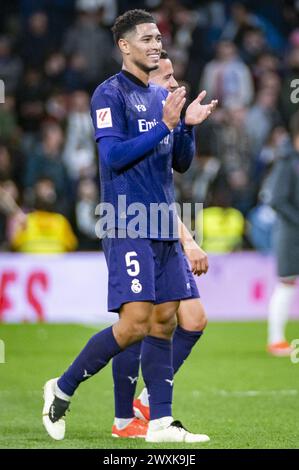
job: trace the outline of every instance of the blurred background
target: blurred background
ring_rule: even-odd
[[[233,252],[249,251],[252,256],[246,261],[254,263],[250,271],[255,277],[261,268],[260,279],[254,280],[249,295],[257,301],[267,298],[272,285],[269,280],[266,294],[264,282],[275,277],[274,263],[263,256],[271,253],[276,214],[267,203],[267,178],[274,164],[284,153],[289,137],[289,121],[298,109],[298,100],[291,99],[295,81],[299,78],[299,2],[295,0],[236,1],[156,0],[12,0],[0,2],[0,78],[5,84],[5,101],[0,106],[0,184],[30,216],[29,222],[17,231],[14,216],[0,214],[0,250],[8,254],[2,254],[2,272],[12,266],[9,252],[30,253],[57,253],[100,250],[100,243],[95,234],[95,208],[99,201],[98,166],[89,109],[90,96],[98,84],[121,69],[121,58],[114,44],[110,29],[116,17],[131,8],[145,8],[153,13],[163,37],[163,45],[173,62],[176,79],[187,87],[190,101],[203,89],[207,90],[207,101],[214,98],[219,99],[219,107],[211,117],[196,129],[197,153],[190,170],[184,175],[175,175],[176,193],[178,202],[204,202],[204,250],[221,256]],[[215,280],[224,265],[214,262],[210,279]],[[46,285],[38,276],[41,290]],[[11,277],[4,282],[2,275],[2,290]],[[245,266],[241,257],[240,270]],[[258,312],[265,311],[265,303]]]

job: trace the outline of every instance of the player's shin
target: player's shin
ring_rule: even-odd
[[[133,403],[139,372],[141,345],[141,341],[130,346],[113,358],[112,366],[114,385],[115,412],[115,416],[118,420],[132,418],[134,417],[133,407]]]
[[[151,336],[147,336],[142,343],[141,358],[141,364],[143,377],[149,394],[149,399],[151,419],[150,427],[153,420],[157,420],[169,418],[169,424],[172,420],[172,405],[173,383],[172,350],[171,352],[171,340],[164,339]]]
[[[121,351],[121,349],[116,340],[113,333],[112,327],[109,327],[93,336],[65,373],[59,378],[57,385],[62,392],[71,397],[74,393],[80,383],[93,376],[107,364],[109,360]]]
[[[178,325],[175,331],[173,338],[173,362],[174,374],[176,373],[190,354],[193,348],[203,334],[203,331],[189,331],[184,329]]]

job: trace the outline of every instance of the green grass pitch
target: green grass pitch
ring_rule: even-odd
[[[195,432],[206,433],[211,437],[210,443],[198,445],[168,444],[152,445],[140,440],[115,439],[110,436],[113,414],[113,399],[111,369],[110,365],[96,376],[81,385],[71,404],[71,411],[67,416],[67,432],[65,441],[55,442],[47,435],[41,424],[42,386],[46,380],[60,375],[96,330],[89,327],[70,325],[0,325],[0,337],[6,344],[6,363],[0,365],[0,448],[165,448],[299,448],[299,364],[292,364],[289,358],[270,358],[265,351],[266,323],[210,323],[204,336],[176,376],[174,392],[174,417],[182,421],[186,427]],[[292,322],[288,327],[288,338],[299,338],[299,322]],[[138,390],[143,386],[140,379]]]

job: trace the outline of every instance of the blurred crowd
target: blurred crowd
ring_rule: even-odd
[[[89,109],[90,95],[99,83],[120,70],[122,58],[114,44],[110,29],[117,15],[131,8],[145,8],[154,14],[163,37],[163,45],[173,62],[176,79],[186,86],[190,101],[203,89],[207,90],[207,100],[217,98],[220,106],[210,118],[196,129],[197,155],[187,174],[175,176],[177,200],[181,202],[205,202],[206,247],[209,251],[224,252],[244,248],[271,250],[270,234],[276,216],[263,197],[268,175],[274,163],[281,155],[289,138],[289,121],[298,108],[299,66],[299,4],[298,0],[252,1],[215,0],[209,1],[181,0],[11,0],[0,2],[0,78],[5,83],[5,102],[0,104],[0,183],[26,212],[45,212],[59,216],[67,230],[66,243],[59,251],[99,249],[100,243],[95,234],[95,208],[99,201],[98,166]],[[2,214],[0,218],[0,249],[26,251],[19,240],[12,239],[9,218]],[[40,225],[47,227],[46,220]]]

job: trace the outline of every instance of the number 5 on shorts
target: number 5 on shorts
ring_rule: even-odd
[[[137,276],[140,272],[140,266],[139,262],[135,259],[132,259],[132,258],[137,256],[137,253],[134,251],[131,252],[127,252],[125,256],[126,265],[127,267],[127,274],[133,277]]]

